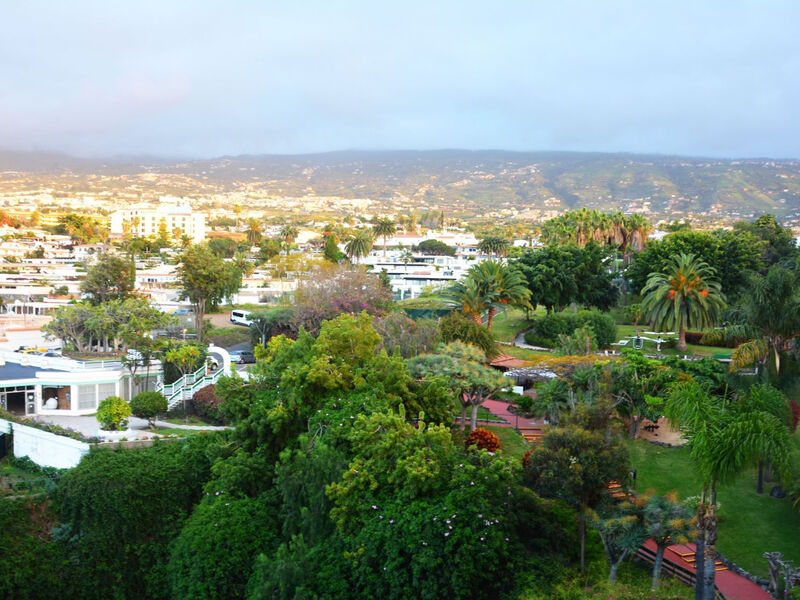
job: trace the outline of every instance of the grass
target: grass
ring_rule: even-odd
[[[512,457],[521,459],[527,451],[533,448],[524,438],[511,427],[491,426],[483,426],[497,435],[500,440],[504,454]]]
[[[517,358],[525,360],[535,360],[543,356],[552,356],[552,353],[548,352],[531,350],[529,349],[511,346],[501,345],[499,348],[500,353]]]
[[[195,417],[189,417],[187,422],[186,418],[174,417],[169,417],[171,418],[162,419],[166,422],[179,425],[190,425],[197,426],[207,425],[209,424]]]
[[[733,348],[727,348],[687,344],[687,352],[680,352],[674,348],[662,348],[661,354],[666,355],[679,355],[690,354],[720,358],[730,358]],[[632,325],[617,325],[618,335],[618,339],[631,339],[628,337],[636,334],[636,328]],[[656,343],[645,339],[643,350],[650,353],[656,353]],[[644,331],[648,331],[651,329],[646,325],[639,325],[640,334],[650,337],[658,337],[652,335],[644,334]],[[632,342],[626,347],[632,347]]]
[[[527,319],[525,311],[517,308],[509,308],[504,312],[499,314],[494,318],[491,330],[496,340],[512,342],[518,334],[530,328],[534,324],[532,320]],[[544,314],[545,310],[541,308],[536,312],[531,312],[531,316],[539,313]]]
[[[765,494],[756,494],[756,471],[752,469],[744,472],[734,483],[718,488],[718,500],[721,504],[718,542],[717,547],[720,552],[750,572],[766,577],[766,562],[762,554],[771,551],[780,551],[786,559],[795,564],[800,564],[800,512],[793,508],[788,499],[777,499],[770,497],[768,492],[774,484],[765,484]],[[629,441],[632,463],[638,473],[637,490],[655,489],[659,494],[675,489],[682,498],[698,495],[701,489],[700,481],[689,458],[688,448],[664,448],[639,440]],[[800,447],[800,431],[794,437],[796,444]]]
[[[205,338],[216,345],[222,347],[229,347],[238,344],[250,341],[250,332],[248,328],[232,326],[230,327],[211,328],[205,332]]]
[[[174,435],[182,437],[200,434],[206,434],[217,433],[212,430],[181,429],[179,428],[166,428],[162,427],[160,428],[154,428],[147,431],[165,436]]]

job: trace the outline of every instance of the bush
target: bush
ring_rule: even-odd
[[[166,412],[168,408],[167,401],[163,394],[153,391],[146,391],[140,393],[133,397],[130,403],[130,410],[133,415],[140,418],[147,419],[150,427],[153,427],[156,416]]]
[[[525,334],[525,341],[532,345],[552,348],[556,346],[559,336],[564,335],[572,335],[577,328],[588,325],[591,329],[598,347],[603,348],[609,347],[611,343],[617,340],[617,327],[612,315],[598,311],[581,311],[577,314],[555,313],[536,319],[533,328]]]
[[[611,315],[598,311],[581,311],[578,315],[578,319],[579,325],[589,325],[594,333],[598,348],[608,348],[613,342],[617,341],[617,327],[615,322]]]
[[[125,400],[117,396],[110,396],[100,402],[97,412],[96,417],[104,430],[111,431],[115,431],[126,428],[128,423],[128,418],[131,414],[131,407]]]
[[[431,352],[438,346],[440,334],[436,321],[429,319],[420,319],[416,321],[407,316],[403,311],[394,311],[385,316],[375,318],[374,327],[381,337],[383,346],[390,356],[397,349],[404,358],[410,358],[427,352]]]
[[[494,433],[484,428],[477,428],[469,434],[465,442],[465,447],[475,446],[480,450],[486,450],[492,452],[494,452],[501,449],[501,443],[498,436]]]
[[[556,352],[566,355],[588,355],[592,353],[596,350],[598,345],[596,341],[594,332],[589,325],[584,325],[574,330],[573,334],[567,335],[563,334],[559,336],[556,348]]]
[[[442,341],[446,343],[458,341],[475,346],[483,350],[488,358],[492,358],[499,354],[495,340],[491,333],[487,328],[464,316],[455,312],[439,320],[439,329]]]
[[[225,416],[221,409],[222,400],[215,395],[215,385],[209,385],[198,390],[192,397],[192,408],[194,413],[199,417],[215,423],[221,423],[225,422]]]

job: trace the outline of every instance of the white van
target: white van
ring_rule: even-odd
[[[230,320],[233,323],[249,327],[252,323],[252,320],[249,318],[252,313],[250,311],[242,310],[235,310],[231,312]]]

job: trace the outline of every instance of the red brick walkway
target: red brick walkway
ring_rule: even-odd
[[[727,600],[771,600],[771,596],[759,586],[744,577],[737,574],[718,563],[715,579],[717,587]],[[677,566],[689,572],[693,576],[697,573],[694,564],[695,544],[690,544],[668,546],[664,554],[664,562]],[[645,542],[644,547],[655,554],[656,548],[656,543],[650,539]]]

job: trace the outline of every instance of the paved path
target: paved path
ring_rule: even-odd
[[[770,594],[748,579],[724,568],[715,574],[715,582],[719,590],[727,600],[771,600]],[[696,570],[693,564],[693,554],[696,548],[694,544],[668,546],[664,554],[664,561],[677,566],[695,575]],[[654,553],[656,549],[655,541],[648,539],[643,546]]]
[[[83,436],[90,437],[97,436],[100,425],[95,416],[71,416],[49,415],[45,416],[39,415],[36,420],[47,423],[51,423],[80,432]],[[157,435],[148,431],[148,421],[135,417],[130,417],[128,427],[140,438],[148,438]],[[200,430],[222,430],[229,427],[206,425],[201,426],[176,424],[156,420],[156,427],[166,428]]]

